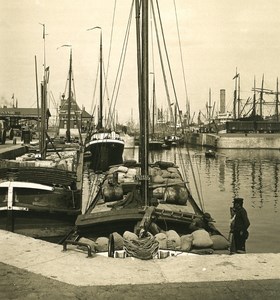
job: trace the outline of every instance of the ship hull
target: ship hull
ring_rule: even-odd
[[[123,163],[123,159],[124,143],[122,140],[106,139],[102,139],[100,140],[94,140],[89,142],[86,146],[86,151],[90,151],[91,154],[90,161],[91,168],[95,171],[105,171],[109,169],[109,166],[121,164]]]
[[[81,212],[81,192],[66,189],[62,187],[52,187],[45,185],[27,182],[9,181],[5,181],[0,184],[0,229],[11,231],[16,233],[38,238],[57,241],[67,234],[74,225],[77,217]]]

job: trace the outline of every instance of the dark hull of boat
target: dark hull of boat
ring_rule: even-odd
[[[81,190],[72,190],[61,187],[55,187],[27,182],[7,181],[1,183],[0,190],[0,229],[22,234],[36,238],[51,240],[56,242],[66,235],[74,225],[77,217],[81,212]]]
[[[0,229],[9,231],[31,237],[45,240],[56,243],[60,241],[66,235],[72,230],[79,211],[68,213],[67,211],[63,212],[39,211],[35,210],[25,211],[20,211],[13,210],[9,211],[0,211]]]
[[[122,235],[125,231],[129,231],[134,232],[136,227],[143,218],[145,212],[143,209],[135,208],[126,209],[116,210],[109,211],[82,215],[78,216],[76,223],[76,227],[79,234],[85,237],[94,239],[99,236],[108,236],[112,233],[112,229]],[[157,219],[157,225],[161,228],[166,231],[170,229],[176,230],[179,232],[185,232],[192,219],[191,217],[183,219],[161,216]]]
[[[122,164],[123,162],[124,141],[104,140],[105,141],[100,140],[102,141],[94,141],[90,143],[89,144],[86,148],[86,151],[90,151],[91,152],[91,156],[90,161],[91,159],[90,167],[95,171],[106,171],[108,170],[110,166],[115,165]]]

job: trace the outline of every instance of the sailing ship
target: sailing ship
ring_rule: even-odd
[[[210,237],[209,232],[216,238],[221,238],[224,243],[223,249],[227,249],[228,242],[214,226],[212,217],[203,211],[193,198],[187,183],[176,164],[172,162],[157,161],[153,163],[149,161],[149,126],[148,85],[148,0],[143,0],[142,5],[142,20],[141,51],[138,51],[138,66],[141,70],[139,84],[139,94],[141,107],[140,114],[140,161],[130,160],[126,161],[121,165],[112,167],[105,173],[97,175],[95,182],[99,182],[99,188],[95,189],[95,194],[90,196],[88,208],[84,214],[78,216],[76,226],[71,234],[65,238],[64,249],[70,244],[77,245],[82,248],[86,247],[89,253],[93,250],[97,252],[108,252],[109,257],[123,257],[127,255],[143,259],[150,259],[157,256],[159,249],[163,251],[190,251],[192,245],[196,245],[193,238],[195,229],[197,234],[206,234],[209,243],[200,246],[192,251],[200,252],[201,248],[213,246],[214,241]],[[140,15],[140,3],[136,0],[136,13]],[[214,253],[211,248],[208,252],[203,248],[204,253]]]
[[[102,31],[100,37],[100,64],[99,68],[100,76],[100,86],[99,109],[98,124],[95,132],[91,133],[89,132],[90,137],[86,137],[85,152],[89,152],[92,154],[88,158],[91,162],[91,168],[95,171],[104,171],[108,170],[109,166],[123,163],[124,142],[121,138],[120,134],[113,130],[107,129],[103,127],[103,74],[102,67],[103,63],[102,52]]]
[[[77,145],[73,148],[64,149],[63,151],[57,151],[53,143],[54,150],[48,153],[46,140],[52,141],[47,133],[46,122],[46,101],[48,77],[47,71],[44,63],[44,78],[41,84],[41,119],[40,148],[37,152],[31,145],[25,147],[31,149],[27,153],[20,157],[10,160],[2,160],[0,170],[0,228],[6,230],[25,235],[57,242],[72,228],[78,215],[81,213],[82,201],[82,182],[83,156]],[[71,89],[69,89],[69,95],[71,95]],[[70,130],[67,135],[70,137]]]

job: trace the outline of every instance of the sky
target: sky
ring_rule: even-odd
[[[49,94],[53,96],[49,101],[50,108],[54,111],[60,100],[60,95],[64,93],[68,74],[70,48],[60,46],[70,43],[73,53],[73,69],[76,99],[79,105],[91,113],[98,96],[97,92],[93,98],[96,83],[99,53],[99,38],[102,31],[104,66],[108,70],[106,83],[107,89],[106,98],[111,100],[116,93],[114,87],[132,0],[0,0],[0,106],[12,104],[12,95],[17,99],[19,107],[36,107],[35,55],[37,60],[39,81],[42,81],[43,71],[44,43],[41,24],[45,24],[46,32],[45,46],[46,64],[50,69]],[[237,69],[240,74],[241,98],[246,99],[251,96],[255,75],[257,88],[261,86],[261,79],[264,73],[265,80],[264,88],[276,90],[276,81],[280,71],[280,0],[158,0],[178,102],[181,110],[185,111],[187,98],[190,102],[191,114],[201,111],[206,114],[206,103],[209,99],[209,89],[211,89],[211,100],[219,110],[219,97],[220,89],[225,89],[227,111],[232,109],[234,82],[233,78]],[[122,78],[116,102],[116,109],[119,122],[125,123],[131,119],[138,119],[137,76],[135,30],[135,14],[133,9],[132,23]],[[150,72],[156,83],[156,103],[158,108],[166,108],[168,104],[161,71],[158,65],[159,57],[156,46],[154,25],[152,25],[153,44],[150,48]],[[101,30],[86,30],[99,25]],[[171,103],[176,98],[171,92]],[[114,24],[112,38],[112,24]],[[179,30],[180,44],[178,37]]]

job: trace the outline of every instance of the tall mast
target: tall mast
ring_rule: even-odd
[[[99,128],[100,130],[103,126],[103,76],[102,72],[103,72],[102,66],[103,62],[102,55],[102,32],[101,30],[100,37],[100,105],[99,103],[100,107],[99,123]]]
[[[154,73],[152,73],[153,75],[153,86],[152,101],[152,136],[154,139],[155,127],[155,77]]]
[[[237,115],[238,113],[238,118],[242,117],[240,115],[241,108],[240,110],[241,103],[240,94],[240,75],[239,73],[238,80],[238,90],[237,101],[238,107],[238,111]]]
[[[40,113],[39,94],[38,80],[37,63],[37,59],[35,54],[35,72],[36,88],[36,92],[37,108],[37,118],[38,116],[37,123],[37,129],[38,131],[40,126]],[[39,140],[40,140],[40,137],[41,133],[39,130]]]
[[[239,74],[237,72],[237,67],[236,69],[236,74],[233,78],[234,81],[235,79],[235,88],[234,92],[233,107],[233,118],[236,119],[236,111],[237,95],[237,82]]]
[[[263,94],[264,90],[263,92],[264,88],[264,73],[262,77],[262,82],[260,96],[260,115],[262,118],[263,114]]]
[[[145,202],[145,206],[149,206],[148,199],[148,186],[149,182],[148,171],[148,160],[149,151],[148,147],[149,143],[149,127],[148,116],[149,110],[148,112],[149,80],[149,70],[148,57],[149,59],[148,42],[148,0],[142,0],[142,85],[141,83],[142,90],[141,94],[142,98],[143,108],[143,131],[141,135],[141,145],[142,149],[141,158],[141,171],[142,179],[141,188],[142,196]]]
[[[47,98],[47,86],[49,74],[49,68],[46,67],[46,58],[45,37],[46,36],[45,29],[45,24],[39,24],[43,26],[43,43],[44,51],[43,56],[44,64],[43,62],[44,73],[43,80],[41,83],[41,133],[40,148],[40,152],[43,160],[46,156],[46,108],[47,102],[46,104]]]
[[[100,29],[100,55],[99,59],[100,67],[99,66],[100,72],[100,95],[98,119],[97,129],[101,129],[103,126],[103,73],[102,63],[103,65],[102,51],[102,28],[99,26],[95,26],[95,27],[87,29],[87,31],[90,31],[96,29]]]
[[[253,109],[252,114],[254,118],[256,115],[256,80],[254,75],[254,88],[253,103]]]
[[[208,122],[210,128],[211,118],[212,105],[211,100],[211,88],[209,88],[209,97],[208,112]]]
[[[69,73],[69,84],[68,89],[69,87],[68,94],[68,107],[67,122],[66,139],[69,144],[71,139],[70,127],[71,109],[71,105],[72,91],[71,93],[72,87],[71,88],[72,78],[72,47],[70,50],[70,56]]]
[[[139,0],[136,0],[135,3],[136,24],[136,33],[137,53],[137,59],[138,79],[138,106],[139,110],[140,128],[140,144],[138,156],[139,161],[141,161],[142,154],[142,149],[141,145],[142,137],[141,139],[143,124],[143,119],[142,98],[142,88],[141,84],[142,80],[142,72],[141,51],[141,43],[140,22],[140,5]]]

